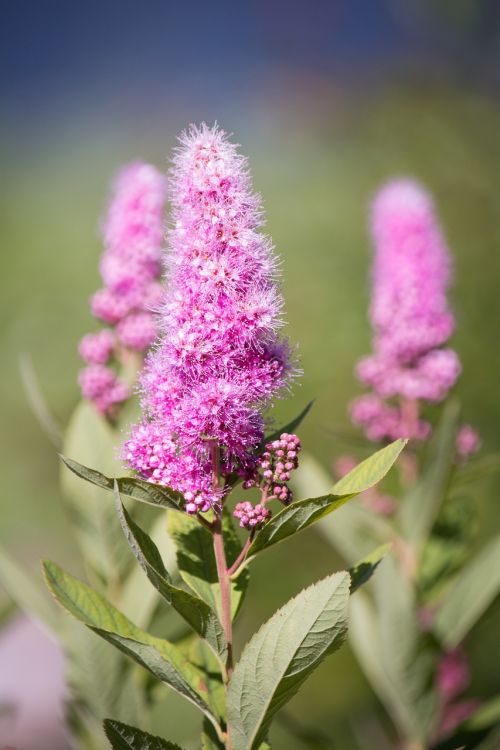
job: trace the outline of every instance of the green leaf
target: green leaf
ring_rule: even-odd
[[[452,480],[452,488],[460,488],[465,485],[484,478],[500,471],[500,454],[493,454],[473,460],[469,460],[465,465],[458,467]]]
[[[203,730],[201,736],[201,750],[225,750],[225,746],[223,742],[219,739],[212,725],[207,722],[204,722]]]
[[[206,640],[215,653],[224,658],[227,652],[227,647],[222,626],[214,610],[201,599],[173,585],[157,547],[152,540],[131,518],[122,504],[116,481],[115,484],[115,493],[116,507],[124,533],[133,553],[140,564],[149,580],[160,594],[183,618],[193,629],[199,635]]]
[[[386,671],[383,659],[380,628],[378,614],[371,600],[363,591],[350,599],[349,641],[357,660],[374,691],[385,707],[402,734],[405,735],[411,731],[412,723],[412,717],[396,687]]]
[[[60,635],[66,659],[66,669],[65,678],[71,698],[70,712],[77,725],[100,738],[99,744],[95,742],[89,747],[101,747],[104,743],[102,724],[103,719],[110,715],[117,719],[144,723],[148,720],[145,692],[138,689],[137,674],[128,658],[97,634],[72,618],[64,617],[64,632]]]
[[[158,598],[156,590],[151,586],[145,586],[144,573],[140,566],[133,565],[127,577],[123,582],[120,594],[120,607],[125,615],[133,619],[139,627],[148,629],[158,605]],[[165,566],[174,580],[178,575],[175,546],[167,530],[167,510],[153,515],[153,523],[148,531],[149,535],[159,550]],[[175,612],[171,611],[174,618],[176,617]]]
[[[445,596],[436,614],[434,621],[434,630],[444,645],[448,648],[454,648],[462,641],[500,592],[500,536],[496,536],[484,548],[460,573],[455,582]]]
[[[342,513],[326,519],[319,527],[320,532],[339,552],[349,565],[353,565],[361,558],[370,553],[373,547],[389,540],[393,535],[393,530],[391,526],[385,519],[369,510],[359,503],[346,505]],[[327,493],[332,484],[332,477],[315,458],[309,454],[303,453],[300,460],[300,466],[293,483],[293,490],[300,496],[311,494],[320,496]]]
[[[291,420],[289,423],[265,437],[262,442],[261,447],[262,448],[268,443],[280,438],[281,434],[285,433],[289,433],[293,434],[297,428],[302,422],[309,412],[314,404],[314,400],[311,400],[301,412],[298,416]]]
[[[61,426],[48,405],[40,387],[40,384],[30,355],[24,353],[20,355],[19,365],[21,378],[27,398],[33,413],[45,433],[55,447],[59,450],[63,442],[63,438]]]
[[[64,469],[61,474],[61,483],[64,496],[69,509],[77,540],[87,565],[100,581],[104,581],[112,586],[117,586],[124,571],[129,562],[123,552],[125,548],[123,537],[113,506],[99,487],[85,484]],[[65,437],[64,450],[91,464],[97,463],[106,471],[114,474],[121,472],[121,466],[117,458],[117,445],[120,440],[120,433],[114,430],[89,402],[81,402],[75,410],[70,420]]]
[[[22,611],[38,620],[54,632],[58,632],[61,624],[59,613],[51,601],[42,585],[36,585],[33,575],[28,575],[8,552],[0,546],[0,581],[10,597]]]
[[[389,556],[374,576],[372,585],[377,613],[380,651],[380,659],[383,669],[398,697],[398,702],[403,706],[407,725],[405,731],[407,737],[416,740],[427,746],[435,723],[438,699],[433,682],[435,666],[435,647],[430,642],[428,636],[423,635],[419,626],[417,604],[414,587],[410,583],[399,561],[393,556]]]
[[[61,456],[66,466],[75,474],[93,485],[112,492],[116,480],[121,494],[147,504],[175,510],[183,510],[184,499],[182,494],[170,488],[150,483],[146,481],[131,477],[111,478],[96,470],[87,467],[65,456]]]
[[[219,663],[213,653],[201,639],[194,637],[190,637],[178,646],[187,659],[202,673],[204,682],[210,699],[209,702],[220,722],[225,724],[226,718],[226,709],[225,692]]]
[[[382,560],[390,550],[391,544],[385,544],[374,550],[357,563],[354,567],[349,570],[351,581],[350,593],[352,594],[365,583],[370,580],[375,571]]]
[[[500,726],[500,695],[494,698],[481,705],[475,713],[464,722],[463,726],[469,729],[478,730],[493,726]]]
[[[185,513],[169,514],[168,523],[168,529],[177,547],[177,561],[180,574],[186,584],[214,610],[221,616],[220,607],[220,589],[211,533],[205,528],[193,517]],[[223,527],[225,548],[228,561],[232,562],[235,558],[237,539],[230,526],[231,520],[228,512],[223,515]],[[231,601],[233,618],[238,610],[248,583],[248,573],[231,582]]]
[[[384,477],[394,463],[408,441],[397,440],[358,465],[352,472],[335,484],[329,494],[323,496],[301,500],[292,503],[270,519],[256,537],[249,549],[247,561],[259,552],[283,540],[315,523],[342,506],[353,497],[377,483]]]
[[[113,750],[182,750],[179,746],[166,740],[153,736],[133,727],[126,725],[114,720],[106,719],[104,722],[104,730]]]
[[[154,637],[138,628],[102,596],[82,582],[66,573],[53,562],[45,561],[44,568],[47,584],[57,600],[68,612],[81,621],[99,635],[138,662],[156,677],[193,703],[206,714],[211,721],[216,721],[213,713],[207,702],[208,692],[201,673],[187,661],[177,647],[165,640]]]
[[[350,472],[338,481],[336,483],[331,490],[331,494],[336,495],[347,495],[345,494],[357,495],[375,485],[383,479],[393,465],[408,442],[408,440],[398,439],[389,445],[378,451],[371,456],[360,463]]]
[[[347,608],[349,596],[349,576],[346,572],[334,574],[306,589],[280,609],[253,637],[245,648],[229,683],[227,698],[229,733],[234,750],[254,750],[265,740],[269,726],[274,715],[298,690],[304,681],[326,656],[334,651],[343,643],[347,630]]]
[[[428,536],[438,515],[441,505],[445,498],[454,466],[455,444],[460,408],[458,401],[452,399],[445,405],[440,423],[428,447],[429,459],[420,480],[404,497],[401,504],[401,519],[402,527],[406,537],[412,542],[421,548]]]

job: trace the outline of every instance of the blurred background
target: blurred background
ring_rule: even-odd
[[[94,325],[87,300],[99,284],[97,265],[100,252],[99,221],[105,208],[110,180],[122,163],[139,157],[166,168],[177,135],[189,122],[216,121],[234,136],[249,157],[256,189],[263,194],[269,230],[282,260],[290,338],[298,343],[304,376],[292,399],[280,406],[277,418],[294,416],[312,396],[318,400],[301,433],[306,448],[319,456],[326,468],[345,447],[338,434],[350,429],[345,404],[360,391],[351,373],[357,359],[369,350],[370,332],[366,314],[371,250],[367,233],[367,211],[372,194],[382,182],[393,175],[413,174],[433,191],[455,261],[453,304],[459,322],[454,342],[465,369],[458,388],[466,420],[479,427],[485,449],[498,450],[500,439],[500,343],[500,5],[497,0],[361,0],[173,2],[166,0],[89,0],[82,2],[20,0],[2,3],[0,46],[2,184],[0,188],[2,270],[0,274],[2,446],[0,541],[39,577],[39,558],[47,555],[73,569],[74,552],[58,487],[58,457],[30,411],[19,373],[20,355],[30,354],[45,397],[62,425],[78,402],[76,343]],[[357,716],[376,713],[379,707],[347,648],[320,668],[288,708],[288,718],[327,730],[344,750],[354,747]],[[240,630],[247,636],[290,595],[341,563],[312,529],[256,563],[250,599]],[[500,617],[498,604],[479,625],[469,648],[474,664],[474,693],[479,696],[500,690],[500,670],[492,670],[485,643],[495,644]],[[473,486],[485,533],[500,527],[499,498],[492,480]],[[0,646],[0,704],[7,695],[5,683],[29,674],[23,659],[11,660]],[[45,712],[46,739],[19,740],[19,750],[66,750]],[[274,750],[302,747],[286,733],[285,721],[273,731]],[[171,739],[183,740],[176,701],[172,713]],[[36,697],[24,722],[36,722]],[[10,739],[9,719],[1,716],[6,739]]]

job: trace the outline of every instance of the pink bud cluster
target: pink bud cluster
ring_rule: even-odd
[[[264,432],[263,413],[269,402],[288,385],[293,374],[287,342],[279,336],[283,300],[276,285],[276,265],[270,241],[260,231],[263,221],[260,200],[252,191],[246,161],[221,130],[205,126],[193,127],[181,137],[170,180],[172,224],[169,234],[168,289],[164,290],[159,316],[160,336],[157,347],[149,353],[141,379],[144,419],[133,429],[123,451],[125,462],[147,479],[193,495],[186,505],[187,512],[195,512],[218,502],[225,489],[218,486],[217,477],[253,471]],[[169,444],[169,460],[161,461],[161,468],[152,466],[149,459],[159,433]]]
[[[124,349],[143,353],[156,337],[156,322],[152,310],[158,305],[161,288],[158,279],[161,269],[161,252],[163,232],[163,217],[166,195],[166,180],[153,166],[138,162],[125,167],[118,177],[103,232],[105,248],[100,265],[100,270],[105,286],[94,294],[91,303],[92,312],[98,318],[114,328],[106,328],[83,337],[78,348],[80,356],[87,366],[80,372],[79,382],[83,397],[92,401],[100,412],[111,415],[118,405],[130,396],[129,388],[108,365],[114,358],[119,359]]]
[[[456,700],[467,688],[470,682],[470,671],[465,654],[461,648],[457,648],[444,654],[439,662],[436,677],[436,684],[441,703],[441,718],[439,728],[439,734],[440,738],[447,736],[461,723],[471,716],[479,706],[479,701],[475,699],[468,699]]]
[[[404,179],[389,183],[378,194],[373,205],[372,230],[375,243],[375,255],[373,271],[373,292],[370,316],[374,331],[373,354],[361,360],[357,367],[357,375],[361,381],[372,389],[373,393],[356,400],[351,404],[351,416],[354,423],[363,427],[368,438],[375,441],[403,437],[425,440],[430,431],[430,424],[418,418],[409,420],[400,407],[403,402],[438,402],[444,399],[457,380],[461,369],[457,355],[452,349],[442,348],[454,330],[454,318],[448,308],[446,295],[451,276],[449,253],[436,218],[434,205],[428,193],[414,181]],[[393,398],[395,403],[386,403]]]
[[[262,474],[262,480],[261,485],[268,495],[276,498],[286,505],[292,501],[293,493],[286,483],[290,481],[290,473],[298,467],[298,455],[301,449],[300,439],[294,434],[282,433],[279,439],[266,444],[266,449],[257,462]]]
[[[458,457],[462,459],[466,459],[478,452],[481,446],[481,440],[478,432],[470,425],[466,424],[461,427],[458,432],[456,438],[456,449]]]
[[[271,511],[262,504],[256,504],[254,507],[250,501],[245,501],[237,504],[233,512],[234,516],[239,519],[239,526],[248,530],[256,530],[263,526],[266,521],[271,517]]]
[[[293,497],[293,493],[286,483],[290,481],[290,473],[298,467],[298,455],[301,450],[301,442],[296,434],[282,433],[279,438],[266,444],[264,452],[258,457],[251,471],[244,474],[243,489],[258,487],[263,489],[265,499],[277,499],[286,505],[290,503]]]

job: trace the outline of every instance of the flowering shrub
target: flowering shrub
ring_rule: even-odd
[[[268,412],[278,397],[288,395],[299,372],[293,349],[282,332],[284,321],[277,260],[263,229],[262,205],[252,188],[247,162],[222,130],[201,125],[182,134],[168,180],[149,164],[133,163],[118,178],[103,231],[105,250],[99,266],[104,285],[92,298],[92,312],[106,325],[80,341],[82,402],[71,419],[64,442],[63,484],[86,579],[77,579],[49,560],[44,563],[46,582],[57,602],[88,629],[80,629],[63,613],[52,608],[10,558],[0,553],[0,575],[14,598],[46,624],[64,644],[68,669],[68,726],[76,746],[90,750],[174,750],[178,747],[159,736],[154,711],[168,687],[200,710],[202,750],[267,750],[272,720],[319,664],[343,644],[349,627],[355,653],[396,728],[383,746],[416,750],[476,747],[489,733],[499,709],[466,695],[470,679],[464,637],[500,589],[498,538],[473,558],[470,505],[456,491],[476,473],[480,437],[471,425],[460,425],[457,402],[447,398],[460,373],[459,359],[448,343],[455,323],[446,298],[452,266],[430,196],[412,180],[392,181],[376,198],[371,219],[375,245],[372,306],[373,352],[358,364],[358,377],[371,390],[351,404],[351,418],[380,449],[364,462],[346,454],[335,461],[335,484],[304,450],[297,432],[311,405],[278,430]],[[330,515],[361,493],[362,499],[319,527],[346,559],[350,570],[333,573],[303,590],[277,611],[238,653],[233,642],[234,621],[246,598],[252,561],[261,553]],[[377,486],[401,454],[399,492]],[[163,248],[164,206],[168,189],[171,209],[166,253]],[[426,406],[445,402],[436,428]],[[140,415],[133,397],[133,383],[138,383]]]
[[[118,519],[134,556],[162,601],[182,618],[193,634],[185,643],[153,636],[118,610],[116,592],[98,590],[67,574],[53,562],[44,563],[48,586],[63,607],[153,676],[194,704],[204,715],[202,742],[203,748],[264,749],[273,716],[323,659],[341,645],[346,634],[348,598],[369,576],[377,561],[373,557],[348,572],[334,573],[301,592],[265,623],[236,658],[233,643],[233,621],[247,592],[249,565],[258,554],[309,526],[380,480],[394,463],[405,443],[399,439],[344,478],[344,491],[291,502],[290,475],[298,466],[301,443],[295,432],[310,406],[281,430],[270,429],[266,411],[274,398],[286,392],[297,373],[287,340],[281,336],[283,302],[277,284],[277,267],[269,239],[261,233],[262,212],[259,200],[252,191],[246,163],[221,130],[202,126],[182,135],[170,177],[169,190],[172,209],[164,288],[159,296],[155,323],[160,334],[147,356],[140,378],[142,416],[123,443],[122,456],[136,476],[112,478],[99,470],[82,465],[78,453],[64,459],[69,469],[96,489],[113,491]],[[171,560],[168,569],[156,542],[122,501],[128,497],[167,513],[168,533],[177,551],[178,581]],[[116,713],[105,721],[105,733],[114,748],[174,747],[171,743],[146,734],[147,721],[138,729],[119,721]],[[131,275],[113,255],[104,257],[102,269],[106,283],[119,282],[126,297],[137,273],[143,283],[142,267],[134,254]],[[102,368],[109,335],[101,333],[103,341],[87,340],[79,347],[99,359],[91,367]],[[128,227],[127,202],[119,194],[112,215],[120,227]],[[238,499],[231,512],[232,495],[250,491],[261,493],[258,503]],[[98,400],[100,390],[92,384],[88,392],[98,410],[111,417]],[[128,312],[115,329],[122,345],[133,349],[130,338],[124,340],[120,328]],[[130,231],[116,231],[119,248],[130,239]],[[247,537],[240,541],[233,518]],[[143,224],[133,215],[133,226]]]
[[[435,429],[425,415],[425,406],[446,400],[461,371],[457,353],[444,347],[455,326],[445,295],[451,274],[451,259],[438,226],[431,197],[414,181],[398,180],[382,188],[373,204],[371,225],[375,249],[370,317],[374,333],[373,354],[357,364],[357,376],[373,391],[356,399],[350,406],[350,417],[370,441],[382,444],[402,434],[412,439],[398,464],[400,480],[397,494],[374,487],[364,494],[360,503],[321,528],[349,563],[366,553],[377,542],[392,545],[393,554],[381,565],[367,590],[352,600],[350,631],[352,647],[367,677],[392,719],[398,737],[387,736],[383,747],[432,748],[436,750],[478,747],[498,721],[498,700],[483,705],[478,699],[461,695],[469,688],[470,675],[464,639],[500,590],[500,575],[491,571],[500,564],[500,537],[494,538],[474,557],[474,504],[462,494],[467,477],[497,469],[497,459],[470,462],[480,447],[480,437],[472,425],[460,425],[458,401],[448,398]],[[332,480],[310,456],[305,456],[297,487],[323,491]],[[341,455],[333,464],[338,481],[333,490],[341,491],[344,474],[355,471],[357,460],[351,455]]]

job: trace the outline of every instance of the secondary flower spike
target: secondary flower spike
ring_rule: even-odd
[[[283,301],[277,286],[277,267],[270,240],[261,231],[263,220],[260,199],[252,190],[246,162],[222,130],[201,125],[183,134],[175,157],[169,185],[172,214],[167,261],[168,275],[160,310],[160,339],[148,356],[142,378],[142,403],[144,418],[132,431],[123,453],[128,465],[150,481],[170,486],[184,493],[187,512],[205,511],[220,499],[224,491],[214,480],[214,474],[225,475],[237,472],[246,477],[255,471],[258,450],[264,435],[264,411],[289,383],[293,374],[288,344],[280,335]]]
[[[94,294],[91,304],[93,314],[111,327],[86,335],[79,344],[79,354],[87,366],[78,376],[83,397],[91,400],[101,413],[111,416],[118,406],[130,396],[129,388],[108,365],[113,359],[120,363],[127,351],[144,352],[156,337],[156,322],[152,310],[158,304],[161,288],[158,279],[160,275],[166,189],[166,178],[152,166],[141,162],[133,162],[121,171],[115,183],[111,202],[103,228],[105,249],[100,264],[100,270],[105,286]]]
[[[454,319],[446,301],[451,275],[451,263],[447,246],[437,220],[432,198],[418,183],[406,178],[388,183],[378,194],[373,204],[371,228],[375,246],[370,317],[374,333],[373,354],[361,360],[357,367],[358,378],[365,384],[371,387],[374,393],[355,400],[351,406],[351,415],[354,422],[363,426],[368,437],[374,440],[409,437],[425,440],[431,427],[424,421],[419,419],[411,405],[419,401],[438,402],[444,399],[460,374],[460,363],[454,350],[442,347],[454,331]],[[398,398],[398,404],[387,404],[386,399]]]

